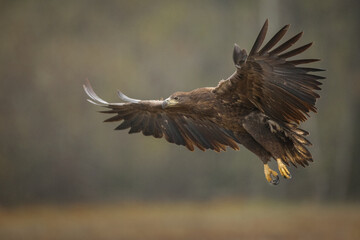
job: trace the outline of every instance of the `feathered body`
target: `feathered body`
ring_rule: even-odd
[[[278,183],[277,173],[269,168],[267,163],[272,158],[277,160],[280,174],[289,179],[291,175],[283,163],[304,166],[313,159],[307,147],[311,143],[304,137],[309,134],[298,127],[301,121],[305,121],[310,111],[316,112],[315,103],[319,96],[315,91],[320,89],[321,84],[318,80],[324,78],[310,73],[322,70],[318,69],[301,67],[297,65],[318,61],[317,59],[288,60],[288,58],[295,56],[309,48],[311,43],[285,53],[285,51],[301,38],[301,32],[274,49],[275,45],[279,42],[288,30],[289,24],[282,28],[265,46],[261,48],[267,31],[268,22],[266,21],[249,54],[235,45],[233,56],[236,70],[228,79],[220,81],[216,87],[199,88],[189,92],[176,92],[165,100],[139,100],[130,98],[118,91],[119,97],[125,102],[121,103],[108,103],[98,97],[92,89],[88,81],[83,87],[93,103],[110,109],[102,112],[116,114],[105,122],[123,121],[116,129],[120,130],[130,128],[129,133],[141,132],[147,136],[151,135],[157,138],[165,137],[168,142],[186,146],[191,152],[195,146],[202,150],[209,149],[217,151],[226,150],[227,146],[238,150],[240,143],[257,155],[263,161],[265,174],[268,181],[274,184]]]

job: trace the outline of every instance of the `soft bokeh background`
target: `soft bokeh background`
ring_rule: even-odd
[[[359,159],[360,128],[356,121],[360,116],[360,78],[358,45],[360,41],[360,2],[352,0],[302,1],[258,0],[224,1],[0,1],[0,101],[0,239],[145,239],[211,239],[228,238],[273,239],[286,238],[311,239],[325,236],[329,239],[354,239],[360,236],[360,208],[357,202],[360,196]],[[314,114],[302,127],[311,132],[312,150],[315,161],[309,168],[290,168],[294,179],[287,181],[282,179],[280,185],[272,187],[264,180],[262,161],[243,147],[237,152],[231,150],[221,153],[196,151],[192,152],[162,140],[112,130],[117,125],[101,123],[106,116],[96,113],[97,108],[87,102],[82,87],[85,78],[89,78],[96,92],[106,100],[117,101],[116,89],[120,89],[131,97],[143,99],[156,99],[169,96],[172,92],[216,85],[219,80],[227,77],[233,72],[232,51],[235,42],[245,49],[250,49],[262,24],[269,18],[269,36],[285,24],[292,23],[288,38],[301,30],[305,32],[300,44],[315,41],[314,46],[302,56],[323,59],[312,66],[326,69],[321,99],[317,102],[318,114]],[[257,226],[266,226],[260,231]]]

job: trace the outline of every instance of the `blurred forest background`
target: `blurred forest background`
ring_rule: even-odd
[[[262,0],[214,1],[43,1],[0,1],[0,111],[0,208],[28,205],[148,201],[201,201],[219,199],[254,199],[258,201],[305,202],[329,202],[358,201],[360,197],[359,158],[360,128],[357,120],[360,116],[360,55],[358,49],[360,38],[360,2],[352,0],[300,1]],[[113,131],[117,124],[102,123],[106,116],[97,113],[98,108],[88,103],[81,85],[87,77],[99,95],[106,100],[117,101],[116,90],[120,89],[128,96],[141,99],[154,99],[165,98],[175,91],[185,91],[204,86],[215,86],[219,81],[233,73],[232,50],[235,42],[249,51],[262,25],[269,18],[268,38],[284,25],[290,23],[291,27],[286,39],[304,29],[304,35],[300,43],[316,42],[303,56],[323,59],[312,66],[326,69],[321,97],[317,103],[318,111],[302,126],[311,133],[312,151],[315,161],[307,168],[290,168],[293,178],[289,181],[281,179],[281,184],[273,188],[265,181],[262,162],[243,147],[238,151],[229,150],[221,153],[196,151],[192,152],[182,147],[139,134],[129,135],[124,131]]]

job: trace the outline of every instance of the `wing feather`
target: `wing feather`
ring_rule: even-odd
[[[259,51],[259,55],[262,55],[267,52],[279,42],[289,29],[290,25],[287,25],[285,26],[275,34],[273,38]]]
[[[292,46],[294,44],[302,37],[303,33],[304,32],[301,32],[299,33],[281,45],[275,49],[269,52],[269,55],[275,55],[282,52],[286,50]]]
[[[278,56],[280,58],[285,58],[283,59],[289,58],[293,56],[297,55],[303,52],[312,46],[313,43],[309,43],[305,45],[288,52],[285,53]]]
[[[295,60],[289,61],[287,62],[293,65],[298,65],[310,63],[316,62],[321,60],[319,59],[298,59],[300,60]]]
[[[143,127],[144,117],[144,115],[137,115],[137,118],[132,122],[131,127],[129,131],[129,134],[141,132],[141,131]]]
[[[238,149],[238,140],[234,133],[219,126],[210,120],[205,118],[199,118],[199,116],[184,115],[173,111],[169,112],[162,108],[162,101],[152,100],[148,100],[144,101],[130,98],[118,91],[119,97],[126,103],[108,103],[96,95],[88,81],[83,86],[92,103],[110,109],[100,112],[110,114],[117,114],[105,120],[105,122],[113,122],[122,121],[115,129],[118,130],[130,129],[128,133],[136,133],[141,132],[146,136],[153,136],[156,138],[160,138],[164,137],[168,142],[186,146],[189,150],[193,151],[195,146],[202,150],[211,149],[217,151],[226,150],[226,145],[234,149]]]
[[[250,52],[250,55],[253,55],[258,51],[262,44],[266,36],[267,31],[268,27],[268,20],[266,20],[253,46]]]
[[[306,121],[310,111],[316,112],[315,104],[319,95],[316,91],[321,89],[319,80],[325,78],[311,73],[322,71],[322,69],[306,67],[296,67],[296,65],[304,64],[318,61],[318,59],[301,59],[288,61],[287,59],[295,56],[307,50],[313,43],[310,43],[286,52],[285,51],[295,44],[301,37],[304,33],[300,32],[273,50],[271,50],[282,38],[289,29],[289,25],[285,26],[272,37],[270,41],[259,51],[265,37],[268,26],[268,21],[266,20],[264,25],[260,32],[248,57],[241,66],[237,66],[236,72],[226,80],[221,81],[213,91],[220,98],[232,102],[235,100],[240,99],[242,103],[248,107],[255,107],[270,117],[285,122],[298,124],[302,121]],[[238,51],[234,51],[235,55],[241,53]],[[237,55],[232,58],[238,59]]]

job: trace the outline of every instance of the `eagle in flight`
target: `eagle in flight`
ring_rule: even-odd
[[[312,156],[307,147],[312,144],[306,139],[308,132],[299,128],[299,124],[309,118],[309,112],[316,112],[315,104],[321,84],[318,80],[325,78],[311,73],[323,70],[315,68],[302,67],[298,65],[319,61],[319,59],[288,59],[307,50],[312,43],[287,51],[294,44],[302,37],[302,32],[275,47],[289,29],[289,25],[284,26],[262,47],[268,28],[268,21],[266,20],[249,54],[244,49],[242,50],[235,44],[233,52],[233,59],[236,70],[229,78],[220,81],[216,87],[207,87],[195,89],[189,92],[175,92],[164,100],[140,100],[131,98],[118,91],[118,95],[122,103],[110,103],[103,100],[96,95],[88,80],[84,85],[84,89],[89,98],[89,102],[107,108],[101,113],[116,114],[109,118],[105,122],[121,121],[116,130],[130,129],[128,133],[135,133],[142,132],[144,136],[164,137],[168,142],[185,146],[192,152],[196,146],[201,150],[210,149],[218,152],[225,151],[227,146],[238,151],[240,143],[259,157],[264,165],[265,178],[270,183],[275,185],[279,183],[278,173],[269,167],[268,162],[272,159],[276,160],[279,172],[286,180],[292,178],[287,166],[291,164],[295,166],[300,165],[304,167],[313,161]]]

